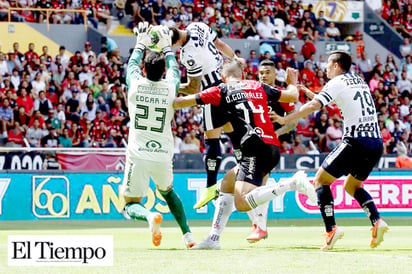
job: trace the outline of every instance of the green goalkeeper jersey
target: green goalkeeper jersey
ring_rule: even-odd
[[[171,161],[173,157],[174,145],[173,137],[171,129],[171,124],[174,114],[173,101],[176,96],[180,82],[180,76],[177,62],[174,55],[170,53],[166,55],[166,65],[167,69],[165,79],[158,81],[151,81],[143,76],[139,64],[143,56],[143,52],[139,49],[135,49],[132,54],[128,63],[126,79],[128,90],[128,105],[130,120],[130,124],[127,153],[127,156],[133,159],[142,159],[156,161]]]

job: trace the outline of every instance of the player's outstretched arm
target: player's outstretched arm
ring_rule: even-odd
[[[179,92],[187,95],[194,94],[200,92],[201,86],[201,76],[197,76],[199,77],[189,77],[189,82],[184,84],[180,84],[179,88]]]
[[[236,56],[236,55],[230,46],[221,40],[222,39],[216,38],[216,39],[214,43],[216,47],[223,55],[231,60],[232,60],[237,57]]]
[[[151,39],[148,33],[149,33],[151,26],[146,22],[139,22],[138,27],[133,28],[133,31],[136,36],[136,44],[133,52],[129,60],[126,72],[126,83],[129,87],[129,83],[132,78],[138,78],[142,76],[141,70],[139,65],[143,57],[143,53],[147,46],[151,43]]]
[[[273,117],[274,122],[276,122],[283,125],[307,116],[311,113],[317,110],[321,109],[322,105],[318,100],[314,99],[312,99],[312,100],[303,105],[299,110],[292,113],[284,117],[280,117],[280,116]]]
[[[287,68],[287,77],[286,81],[288,84],[287,90],[283,90],[279,99],[279,102],[295,102],[297,101],[299,96],[299,92],[297,87],[298,77],[298,71],[295,69],[291,68]]]
[[[306,96],[310,99],[313,99],[315,95],[315,93],[310,90],[310,89],[305,86],[301,84],[298,84],[297,86],[299,90],[302,90]]]
[[[182,108],[189,107],[197,105],[196,95],[194,94],[191,95],[178,97],[174,99],[173,106],[176,109],[180,109]]]
[[[176,93],[177,93],[180,83],[180,73],[178,64],[174,53],[172,50],[171,45],[172,45],[171,40],[171,33],[168,27],[164,26],[161,26],[158,31],[159,37],[159,41],[157,45],[161,48],[164,55],[165,55],[166,65],[166,79],[174,83],[176,87]]]

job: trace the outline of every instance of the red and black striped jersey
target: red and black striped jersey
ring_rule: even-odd
[[[259,82],[251,80],[243,80],[241,81],[223,83],[218,86],[209,88],[196,95],[196,100],[199,105],[210,104],[223,108],[227,114],[236,134],[239,134],[240,139],[251,133],[251,130],[259,135],[265,143],[273,145],[280,146],[280,143],[276,134],[272,123],[269,116],[269,112],[268,101],[274,102],[279,100],[281,94],[280,90]]]

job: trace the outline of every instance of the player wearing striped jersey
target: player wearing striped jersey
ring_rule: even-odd
[[[183,240],[187,247],[193,247],[194,241],[186,217],[182,202],[173,189],[173,168],[172,164],[174,147],[171,124],[174,114],[173,101],[176,96],[180,81],[180,76],[177,61],[171,49],[171,41],[169,31],[166,26],[159,34],[160,40],[157,45],[163,49],[163,53],[149,52],[144,58],[144,70],[147,76],[144,77],[139,66],[147,46],[151,44],[150,27],[147,22],[139,22],[138,33],[136,46],[128,63],[126,81],[128,88],[128,105],[130,120],[130,126],[122,191],[125,201],[124,213],[131,218],[148,221],[152,234],[152,240],[155,247],[160,244],[161,238],[160,225],[162,221],[162,214],[151,212],[142,205],[142,199],[146,196],[151,178],[155,182],[156,187],[164,198],[180,227],[183,234]],[[165,80],[162,78],[167,67]]]
[[[346,175],[344,183],[346,192],[356,199],[370,219],[372,226],[372,239],[370,243],[371,248],[377,247],[383,240],[384,233],[388,230],[388,226],[380,217],[374,201],[368,192],[362,188],[362,184],[379,160],[383,151],[383,146],[374,103],[367,83],[358,75],[350,71],[351,58],[348,53],[341,51],[334,51],[329,56],[327,66],[327,76],[330,80],[321,91],[310,101],[301,107],[300,110],[285,117],[276,117],[277,121],[282,124],[304,117],[335,101],[343,117],[344,127],[343,141],[329,154],[316,174],[314,181],[318,199],[318,203],[326,229],[326,244],[320,249],[325,250],[332,249],[337,240],[343,237],[343,230],[336,225],[333,206],[333,197],[330,186],[339,176]],[[302,87],[305,91],[308,89]]]
[[[245,239],[250,243],[254,243],[262,239],[266,239],[268,235],[266,227],[267,227],[267,215],[269,203],[268,202],[254,209],[247,212],[248,215],[253,225],[251,234]],[[275,83],[276,77],[276,67],[274,62],[270,60],[263,60],[258,67],[258,73],[260,82],[267,84],[273,87],[276,87]],[[275,101],[273,102],[269,101],[268,106],[270,111],[269,114],[275,113],[278,115],[283,116],[290,112],[294,110],[294,102],[288,103]],[[297,122],[292,122],[287,125],[282,126],[277,123],[274,124],[274,128],[279,138],[284,134],[286,134],[291,130],[296,127]]]
[[[189,80],[187,84],[182,84],[179,91],[186,94],[193,94],[210,87],[219,85],[222,81],[221,72],[221,67],[223,63],[223,59],[222,54],[228,58],[233,59],[237,58],[234,52],[228,45],[218,38],[216,33],[204,23],[196,22],[188,25],[185,30],[180,30],[176,28],[172,28],[173,33],[172,40],[173,47],[180,47],[180,61],[186,69]],[[201,208],[211,200],[217,197],[218,190],[216,185],[218,172],[221,161],[220,135],[223,127],[227,121],[224,111],[219,106],[208,105],[203,108],[205,135],[205,141],[206,151],[205,164],[207,175],[207,188],[202,191],[200,199],[194,206],[195,209]]]
[[[249,211],[288,191],[296,190],[310,196],[313,200],[316,196],[314,189],[303,172],[298,172],[293,178],[282,183],[269,186],[262,186],[272,169],[278,164],[280,156],[279,151],[280,144],[269,115],[268,101],[278,101],[287,102],[296,101],[298,96],[297,90],[295,85],[298,77],[296,70],[288,69],[290,84],[287,90],[282,91],[257,81],[242,80],[243,68],[237,61],[223,65],[222,75],[226,82],[214,87],[209,88],[197,94],[176,98],[174,104],[175,108],[181,108],[196,105],[212,104],[225,110],[228,123],[233,130],[232,135],[237,135],[240,142],[241,157],[237,166],[228,172],[222,182],[220,194],[217,200],[211,232],[205,240],[192,248],[199,249],[220,249],[219,241],[220,235],[227,222],[234,204],[239,211]]]

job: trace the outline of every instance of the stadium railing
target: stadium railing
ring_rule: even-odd
[[[46,18],[47,30],[51,29],[50,28],[50,24],[49,20],[50,18],[50,14],[54,12],[58,13],[60,12],[64,12],[81,13],[83,16],[84,27],[87,32],[88,27],[88,23],[87,16],[88,11],[84,10],[76,9],[56,9],[48,8],[50,9],[40,8],[32,8],[26,7],[24,8],[10,7],[8,11],[8,21],[10,24],[11,20],[11,13],[14,11],[23,11],[46,12]]]

